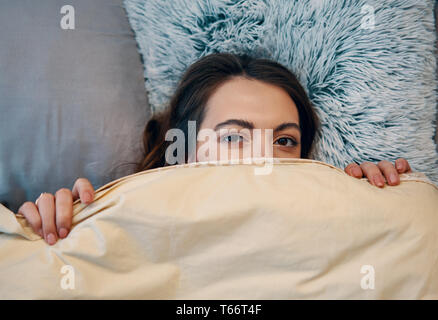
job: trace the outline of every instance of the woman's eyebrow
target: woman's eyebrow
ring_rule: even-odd
[[[237,125],[244,128],[253,129],[255,127],[253,123],[249,121],[241,119],[229,119],[227,120],[222,122],[216,125],[214,129],[216,131],[220,128],[227,125],[233,125],[231,124]],[[284,130],[288,128],[294,128],[301,132],[300,128],[298,124],[293,122],[286,122],[277,126],[273,131],[275,132]]]
[[[229,119],[227,120],[217,124],[214,129],[216,131],[221,127],[232,124],[240,126],[244,128],[253,129],[254,129],[254,124],[251,122],[246,120],[240,119]]]
[[[297,123],[291,122],[286,122],[288,123],[283,123],[278,126],[274,129],[274,132],[279,131],[281,131],[288,128],[293,128],[297,129],[301,134],[301,130],[300,127]]]

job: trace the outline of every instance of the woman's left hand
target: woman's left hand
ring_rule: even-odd
[[[391,162],[384,160],[380,161],[377,165],[371,162],[364,162],[359,165],[355,163],[349,164],[344,170],[347,174],[353,177],[358,178],[367,177],[370,183],[378,187],[384,187],[385,183],[385,178],[388,185],[394,186],[400,184],[399,174],[412,172],[411,168],[407,160],[402,158],[398,158],[395,162],[395,167]]]

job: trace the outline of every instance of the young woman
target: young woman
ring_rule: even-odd
[[[277,158],[311,158],[315,139],[319,126],[318,118],[303,88],[295,77],[288,69],[277,63],[266,59],[256,59],[249,56],[222,53],[205,56],[190,66],[182,77],[166,111],[148,121],[144,132],[143,141],[145,152],[143,161],[139,163],[136,172],[169,165],[169,153],[165,152],[174,141],[165,135],[172,129],[179,129],[187,138],[190,132],[189,121],[195,121],[197,133],[207,130],[216,133],[215,145],[218,150],[227,151],[214,153],[211,147],[208,152],[202,152],[208,140],[197,139],[195,152],[189,153],[188,138],[185,144],[183,161],[197,161],[212,160],[212,154],[218,159],[232,158],[233,151],[238,151],[238,156],[242,157],[250,144],[252,133],[258,129],[266,134],[268,129],[272,129],[272,157]],[[80,178],[75,181],[72,191],[66,188],[59,189],[55,195],[44,193],[34,202],[26,202],[17,210],[26,218],[33,229],[52,246],[60,238],[65,238],[70,231],[72,219],[72,202],[79,198],[85,204],[93,202],[94,190],[92,185],[86,178]],[[400,181],[398,173],[411,172],[410,164],[404,159],[400,158],[395,161],[395,167],[390,161],[380,161],[377,165],[367,161],[360,164],[352,163],[345,168],[345,172],[355,178],[366,177],[370,183],[378,187],[383,187],[385,182],[389,185],[398,185]],[[260,150],[266,150],[262,144]],[[263,145],[266,139],[261,139]]]

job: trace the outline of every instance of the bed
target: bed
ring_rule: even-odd
[[[331,163],[314,160],[282,160],[275,164],[271,175],[257,176],[252,173],[256,165],[199,164],[194,166],[185,165],[134,174],[135,162],[142,159],[141,133],[154,111],[152,107],[163,90],[149,91],[144,71],[157,71],[150,62],[152,56],[162,61],[157,43],[143,37],[143,42],[155,46],[149,50],[151,56],[141,54],[137,34],[133,31],[125,9],[126,3],[140,2],[116,0],[70,1],[78,18],[75,30],[62,30],[59,25],[63,0],[45,0],[34,6],[23,0],[14,0],[0,4],[0,39],[9,45],[0,46],[0,288],[0,298],[57,299],[91,298],[152,299],[168,298],[329,299],[438,299],[438,235],[438,193],[436,185],[418,172],[402,175],[401,186],[377,189],[364,180],[355,180]],[[71,188],[78,177],[87,177],[98,191],[96,201],[88,206],[75,202],[74,227],[70,236],[50,248],[32,231],[17,211],[25,201],[35,201],[42,191],[54,193],[62,187]],[[428,123],[428,128],[412,127],[438,151],[437,111],[430,112],[421,120]],[[437,56],[427,54],[426,64],[418,66],[429,73],[435,71],[427,68]],[[438,159],[433,148],[427,148],[431,159]],[[423,0],[417,2],[425,7],[433,1]],[[157,72],[155,80],[166,74]],[[186,48],[175,41],[176,48]],[[409,142],[409,137],[402,136],[404,142]],[[334,127],[346,131],[341,125]]]
[[[69,236],[50,246],[33,231],[23,217],[0,206],[0,299],[349,299],[438,299],[438,187],[419,174],[402,174],[400,185],[381,189],[374,187],[365,179],[356,179],[337,168],[319,161],[296,159],[276,159],[273,164],[261,161],[251,164],[219,162],[199,163],[165,167],[142,172],[118,179],[98,189],[95,202],[87,206],[75,201],[73,227]],[[272,166],[268,174],[257,174],[255,170]]]

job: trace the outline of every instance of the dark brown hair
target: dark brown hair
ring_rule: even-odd
[[[216,88],[231,78],[239,76],[249,79],[256,79],[283,88],[290,96],[297,106],[299,117],[299,123],[301,131],[301,158],[310,158],[316,133],[319,127],[319,120],[304,90],[293,73],[279,63],[266,59],[257,59],[245,54],[241,55],[226,53],[215,53],[203,57],[191,65],[184,73],[171,99],[166,111],[155,116],[147,123],[143,135],[144,157],[142,161],[137,164],[136,172],[154,168],[166,166],[165,156],[166,148],[173,142],[164,140],[168,129],[177,128],[183,131],[187,141],[189,120],[196,121],[197,131],[203,119],[205,107],[209,98]],[[187,163],[187,151],[185,157]]]

